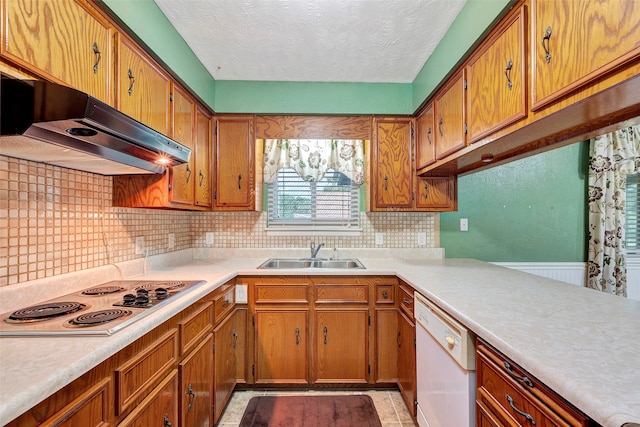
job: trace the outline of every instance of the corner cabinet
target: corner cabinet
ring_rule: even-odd
[[[578,1],[532,0],[531,39],[532,87],[532,109],[537,110],[580,88],[593,82],[607,74],[637,60],[640,54],[640,25],[640,2],[633,0],[617,0],[604,3],[582,0]]]
[[[27,69],[44,78],[76,88],[108,104],[113,105],[112,85],[113,81],[113,45],[114,27],[98,11],[91,7],[87,1],[69,1],[47,0],[32,1],[22,0],[2,0],[0,4],[3,20],[2,33],[0,37],[0,56],[22,68]]]
[[[219,115],[214,118],[215,139],[214,146],[214,154],[216,167],[213,200],[213,210],[236,211],[248,211],[255,210],[254,148],[255,144],[254,115]]]

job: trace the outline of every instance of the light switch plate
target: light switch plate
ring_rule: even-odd
[[[214,243],[214,232],[207,232],[205,236],[205,243],[208,245],[213,245]]]
[[[139,236],[135,238],[135,254],[138,255],[144,255],[145,253],[144,237],[143,236]]]
[[[421,232],[417,234],[417,243],[419,246],[423,246],[426,245],[426,233],[422,232]]]
[[[173,233],[169,233],[168,236],[168,249],[173,249],[175,246],[175,234]]]
[[[247,291],[248,285],[244,284],[236,284],[235,291],[235,299],[236,303],[240,304],[244,304],[248,303],[248,296]]]
[[[468,219],[466,218],[460,218],[460,231],[468,231]]]
[[[384,234],[382,233],[375,233],[375,244],[378,245],[383,245],[384,243]]]

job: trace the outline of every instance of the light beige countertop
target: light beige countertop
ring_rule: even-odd
[[[199,250],[195,249],[91,270],[62,277],[0,288],[0,313],[97,284],[94,277],[101,277],[100,284],[115,279],[136,278],[168,280],[203,280],[207,281],[161,309],[108,337],[58,337],[0,338],[0,426],[5,424],[207,294],[226,281],[239,275],[396,275],[412,285],[425,296],[603,426],[618,427],[628,423],[640,423],[640,302],[612,296],[561,282],[469,259],[442,259],[439,251],[340,251],[340,258],[359,257],[367,268],[363,270],[302,269],[298,270],[255,270],[258,265],[274,255],[273,250]],[[307,256],[303,253],[278,251],[278,256]]]

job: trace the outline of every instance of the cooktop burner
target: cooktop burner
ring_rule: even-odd
[[[168,302],[188,292],[204,281],[130,280],[117,280],[97,285],[11,312],[0,314],[0,336],[67,336],[71,335],[92,336],[107,336],[143,318]]]
[[[99,324],[106,323],[132,314],[132,310],[112,309],[109,309],[92,312],[84,313],[62,324],[67,327],[80,327],[93,326]]]
[[[76,302],[53,302],[27,307],[13,312],[5,321],[9,323],[20,323],[41,321],[76,312],[81,310],[87,307],[87,305]]]
[[[102,295],[115,293],[120,292],[125,290],[125,288],[118,286],[100,286],[98,287],[90,288],[82,291],[81,293],[84,295]]]

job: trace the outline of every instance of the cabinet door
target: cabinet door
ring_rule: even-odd
[[[434,109],[436,136],[436,159],[439,160],[465,147],[465,128],[464,105],[464,72],[460,72],[449,80],[442,93],[436,97],[434,104]]]
[[[308,324],[309,314],[308,309],[297,309],[275,308],[264,309],[260,308],[255,310],[255,357],[254,376],[256,384],[307,384],[309,380],[308,370],[309,358]]]
[[[111,383],[111,378],[107,377],[98,383],[84,392],[79,397],[72,401],[56,414],[39,425],[42,427],[71,427],[75,426],[98,427],[110,425],[113,421],[113,395]]]
[[[253,116],[217,116],[215,120],[215,129],[216,133],[215,150],[216,166],[215,170],[216,180],[214,198],[214,207],[219,210],[251,210],[255,209],[254,190],[254,160],[253,156],[255,143],[254,136]]]
[[[369,313],[367,309],[328,309],[316,309],[315,320],[315,330],[314,377],[315,383],[367,383],[369,367],[368,362],[368,319]]]
[[[179,365],[180,391],[180,411],[181,427],[204,427],[213,426],[211,409],[213,404],[213,334],[210,333]]]
[[[173,370],[134,410],[117,426],[122,427],[140,427],[177,425],[178,421],[178,404],[177,400],[178,392],[178,379],[177,370]]]
[[[435,162],[435,140],[433,103],[430,103],[424,111],[416,120],[416,170],[419,170],[428,166]]]
[[[375,309],[376,319],[376,329],[375,342],[376,350],[375,355],[376,359],[375,364],[376,367],[375,378],[376,383],[396,383],[398,378],[398,357],[398,344],[397,340],[398,334],[398,316],[396,308],[390,309]]]
[[[46,78],[60,82],[87,93],[108,104],[113,102],[110,88],[112,72],[112,39],[113,29],[109,23],[85,2],[50,0],[3,0],[2,5],[3,28],[0,43],[0,55]]]
[[[412,416],[415,416],[416,371],[415,360],[415,323],[400,311],[398,321],[398,385],[406,405]]]
[[[412,153],[411,118],[376,118],[374,122],[374,145],[373,177],[374,181],[373,188],[375,192],[374,201],[374,209],[397,208],[411,208],[413,204],[412,198],[413,194],[412,179],[413,174]]]
[[[170,81],[168,77],[146,54],[141,51],[126,37],[120,35],[118,45],[117,86],[117,107],[120,111],[145,124],[158,132],[168,135],[170,122]]]
[[[211,207],[211,187],[212,183],[211,168],[211,116],[198,106],[196,109],[196,127],[195,150],[195,168],[194,172],[195,196],[195,205],[203,207]]]
[[[466,110],[468,127],[468,142],[473,143],[493,132],[522,118],[526,117],[526,78],[524,45],[525,33],[525,8],[523,7],[502,25],[503,29],[478,50],[467,66],[467,106]]]
[[[430,177],[428,178],[417,178],[417,191],[416,204],[417,208],[426,210],[449,211],[455,211],[457,208],[456,177]]]
[[[636,0],[620,0],[601,2],[582,0],[533,0],[532,5],[532,21],[531,30],[533,83],[532,92],[532,109],[535,110],[594,80],[608,72],[616,69],[637,58],[640,53],[640,3]]]
[[[191,155],[189,161],[185,164],[175,166],[170,169],[170,179],[169,198],[171,202],[191,205],[194,204],[194,193],[195,189],[194,182],[197,178],[195,170],[196,168],[196,154],[194,144],[194,103],[188,95],[176,86],[174,86],[171,105],[172,109],[172,138],[191,149]]]
[[[235,348],[237,340],[237,334],[235,330],[234,316],[228,316],[214,331],[215,340],[214,365],[214,423],[217,423],[232,393],[235,386],[236,371],[235,356]]]

